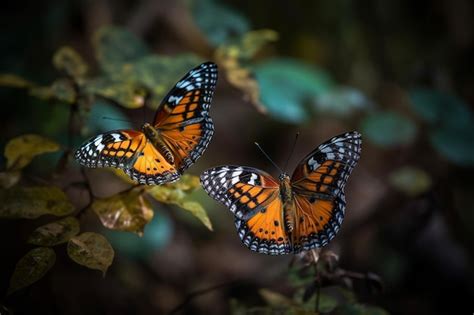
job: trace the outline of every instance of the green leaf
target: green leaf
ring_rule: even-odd
[[[309,119],[313,114],[310,104],[317,96],[329,90],[333,87],[333,82],[326,72],[314,66],[305,64],[296,60],[286,59],[274,59],[259,64],[253,68],[255,75],[260,87],[260,99],[270,115],[279,120],[290,123],[300,123]]]
[[[29,164],[35,156],[46,153],[59,151],[60,145],[53,141],[41,136],[32,134],[29,134],[21,136],[12,139],[8,142],[5,148],[4,154],[7,160],[7,170],[20,170]]]
[[[56,253],[50,248],[44,247],[40,247],[31,250],[18,261],[10,281],[10,285],[8,291],[8,295],[18,290],[33,284],[44,276],[54,264],[56,259]]]
[[[115,102],[124,107],[133,109],[143,107],[145,100],[146,91],[132,82],[117,82],[105,77],[101,77],[87,82],[84,88],[88,93],[94,94]]]
[[[454,96],[436,90],[424,89],[414,89],[410,94],[412,107],[417,114],[431,125],[430,132],[430,140],[432,145],[439,153],[452,162],[464,166],[470,166],[474,165],[474,126],[474,114],[467,104],[463,101]]]
[[[234,37],[245,33],[250,30],[250,23],[244,16],[236,11],[213,0],[200,0],[198,1],[193,1],[191,11],[198,27],[202,30],[211,44],[217,46],[230,40]]]
[[[474,166],[474,119],[469,127],[460,125],[458,128],[454,127],[441,127],[438,129],[434,128],[431,132],[430,137],[431,144],[439,153],[452,162],[462,166]]]
[[[77,79],[85,76],[88,70],[88,66],[80,55],[72,48],[67,46],[63,46],[53,55],[53,64],[57,70],[63,71],[70,76]]]
[[[133,34],[124,28],[109,26],[100,29],[94,34],[93,41],[96,57],[100,66],[104,72],[113,75],[118,72],[121,73],[123,68],[128,64],[144,56],[148,55],[149,51],[145,44]]]
[[[397,189],[411,196],[416,196],[421,194],[427,191],[431,187],[432,183],[430,176],[424,171],[418,168],[409,166],[405,166],[396,170],[390,174],[389,178],[389,182]]]
[[[99,234],[91,232],[86,232],[70,239],[68,243],[67,250],[69,257],[74,261],[79,264],[89,268],[102,271],[104,276],[109,266],[112,264],[114,256],[114,251],[113,249],[105,237]]]
[[[3,86],[15,88],[30,88],[35,86],[35,84],[21,77],[14,74],[12,74],[0,73],[0,86]]]
[[[39,227],[33,231],[28,240],[28,243],[41,246],[53,246],[64,243],[68,241],[74,236],[78,234],[80,230],[79,221],[74,217],[67,217],[62,219],[55,221]]]
[[[0,190],[0,218],[14,219],[19,218],[33,219],[46,214],[58,216],[64,216],[70,214],[74,211],[74,208],[67,197],[62,190],[56,187],[30,187],[28,188],[16,186],[6,190]]]
[[[145,225],[150,222],[153,217],[153,212],[151,206],[148,201],[144,199],[142,192],[133,189],[124,193],[118,194],[108,198],[98,199],[93,202],[92,208],[99,217],[103,225],[107,228],[116,230],[132,232],[142,236],[144,231]]]
[[[415,138],[417,130],[416,126],[412,121],[397,113],[393,112],[378,112],[380,113],[375,113],[368,116],[363,120],[361,125],[362,133],[365,137],[375,144],[384,147],[391,147],[411,143]]]
[[[188,211],[197,218],[211,231],[213,230],[211,222],[206,212],[202,206],[202,205],[197,202],[193,201],[183,201],[176,204],[181,207],[181,208]]]
[[[347,116],[356,111],[364,110],[373,107],[372,102],[360,91],[354,88],[348,87],[341,87],[327,91],[321,94],[315,98],[315,106],[317,110],[326,113],[331,113],[340,116]]]
[[[154,186],[148,189],[147,192],[158,201],[164,203],[177,205],[183,209],[188,211],[202,222],[208,229],[212,231],[212,225],[206,212],[200,204],[194,201],[187,200],[189,196],[196,188],[200,186],[198,177],[186,174],[181,177],[179,181],[172,183],[158,186]]]

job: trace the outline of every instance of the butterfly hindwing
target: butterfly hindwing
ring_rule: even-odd
[[[210,105],[217,81],[217,65],[211,62],[207,62],[200,65],[192,70],[180,80],[164,99],[155,116],[154,123],[155,127],[160,130],[164,140],[174,154],[177,168],[181,172],[186,169],[199,158],[207,147],[212,137],[214,130],[213,122],[209,114]]]
[[[295,251],[305,250],[326,245],[337,233],[343,220],[345,211],[345,204],[344,188],[349,176],[359,159],[361,147],[361,135],[355,131],[337,136],[322,144],[299,163],[293,175],[291,180],[295,198],[295,206],[296,226],[293,244]]]

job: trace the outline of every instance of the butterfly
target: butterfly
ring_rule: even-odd
[[[317,147],[300,162],[291,176],[283,173],[276,179],[264,171],[250,167],[238,166],[222,166],[209,169],[203,172],[200,177],[202,186],[211,197],[227,206],[235,217],[235,225],[242,242],[253,251],[274,255],[296,253],[324,246],[333,239],[339,230],[343,220],[346,206],[344,188],[350,174],[360,158],[361,146],[361,135],[357,132],[350,132],[335,137]]]
[[[152,124],[146,122],[140,130],[116,130],[97,135],[84,143],[75,153],[75,158],[81,165],[92,168],[101,167],[113,167],[121,169],[132,179],[141,184],[155,185],[174,181],[201,156],[211,140],[215,128],[209,113],[210,106],[217,80],[217,65],[211,62],[207,62],[200,65],[188,72],[171,90],[163,100],[157,110]]]

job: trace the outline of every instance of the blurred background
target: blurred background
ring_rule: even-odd
[[[339,267],[362,275],[373,274],[381,281],[374,291],[365,278],[340,286],[356,307],[343,307],[333,285],[322,286],[326,298],[322,313],[349,314],[423,314],[472,313],[474,234],[474,115],[474,4],[469,0],[405,1],[239,1],[231,0],[55,1],[8,2],[3,4],[0,69],[0,117],[3,131],[0,140],[2,150],[11,138],[28,133],[43,135],[71,149],[98,132],[121,128],[139,128],[144,120],[150,121],[162,97],[189,69],[208,59],[219,65],[219,79],[211,109],[216,132],[204,156],[187,172],[196,176],[209,167],[223,164],[252,165],[278,177],[278,173],[253,144],[256,140],[280,166],[285,162],[297,131],[300,135],[289,169],[320,143],[340,133],[357,129],[363,135],[362,156],[346,187],[347,210],[341,230],[327,248],[339,256]],[[295,295],[300,291],[298,279],[306,276],[291,271],[291,256],[266,256],[249,251],[238,239],[230,212],[198,189],[191,196],[207,210],[213,232],[181,208],[153,201],[154,216],[141,238],[130,232],[105,230],[92,210],[80,216],[81,230],[102,232],[115,248],[115,258],[104,279],[100,273],[78,265],[68,259],[64,245],[56,247],[56,264],[39,282],[6,298],[5,294],[16,262],[32,247],[25,242],[33,229],[52,220],[48,216],[35,220],[0,220],[0,247],[3,265],[0,272],[1,314],[166,314],[170,312],[192,314],[299,313],[295,305],[306,307]],[[61,153],[39,156],[24,170],[23,185],[44,181],[62,186],[77,209],[87,204],[87,193],[79,188],[65,189],[71,179],[81,180],[80,168],[73,160],[65,167],[57,168]],[[107,170],[87,170],[94,195],[105,198],[127,188],[127,183]],[[70,119],[71,106],[79,106],[80,118],[75,122]],[[103,120],[102,115],[130,121]]]

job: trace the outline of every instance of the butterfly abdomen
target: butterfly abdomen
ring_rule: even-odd
[[[174,162],[174,157],[172,153],[168,147],[161,138],[159,131],[149,124],[145,123],[142,128],[143,131],[146,137],[163,156],[166,160],[168,163],[173,164]]]
[[[294,212],[293,194],[290,182],[290,177],[283,173],[280,177],[280,196],[282,201],[283,207],[283,217],[285,229],[287,233],[291,233],[293,231],[295,224],[294,220],[295,210]]]

